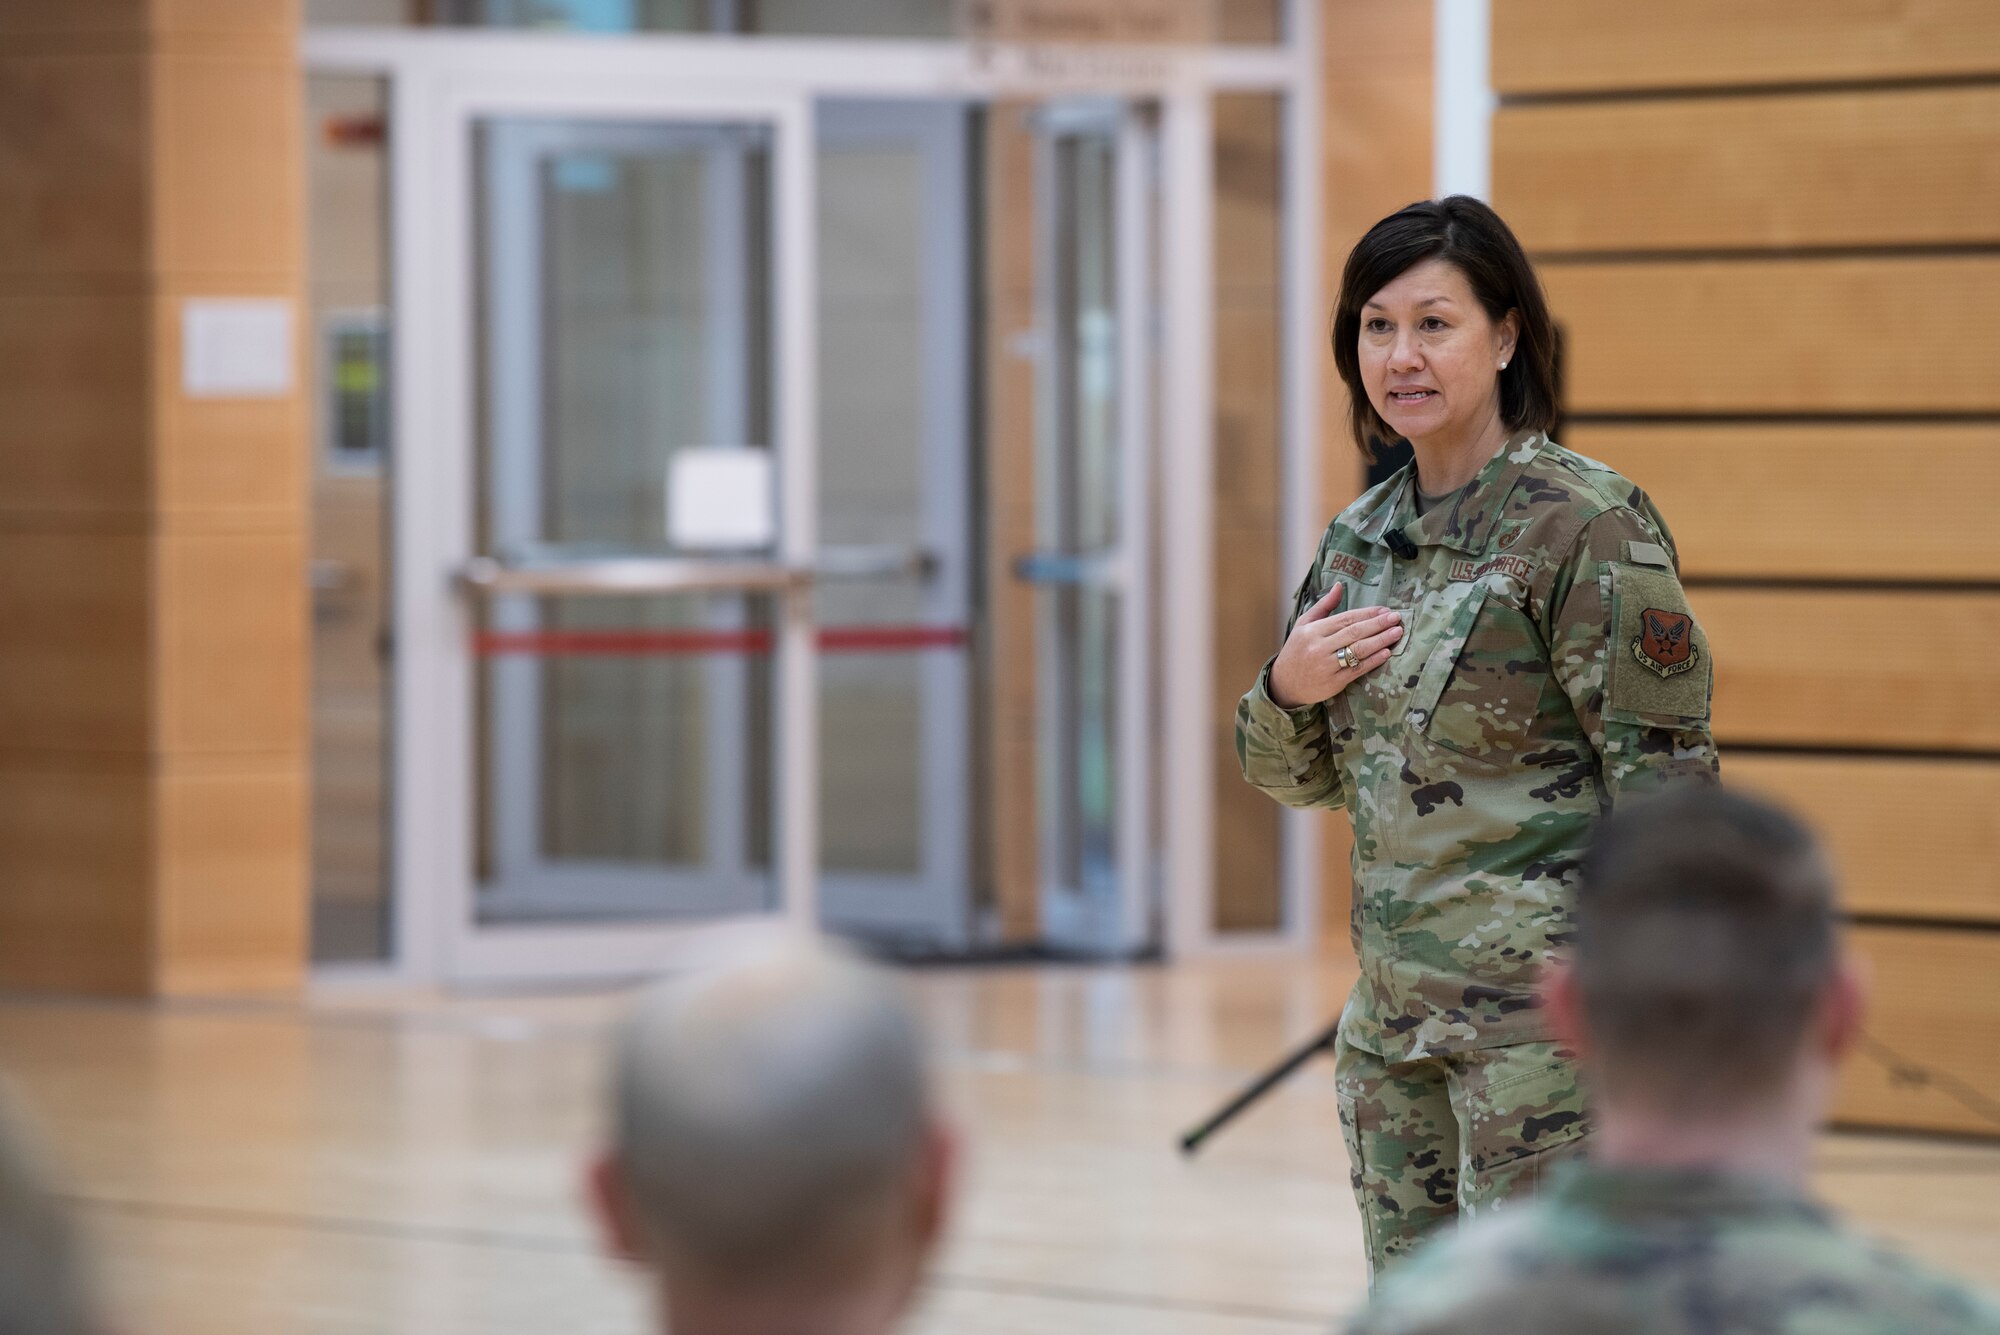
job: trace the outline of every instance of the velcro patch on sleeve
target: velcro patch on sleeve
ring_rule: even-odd
[[[1674,569],[1674,564],[1671,556],[1663,546],[1650,542],[1629,540],[1624,543],[1626,558],[1629,562],[1663,568],[1670,571]]]
[[[1684,591],[1674,573],[1653,566],[1617,563],[1609,566],[1612,589],[1613,636],[1609,649],[1608,685],[1605,714],[1644,724],[1667,724],[1703,721],[1709,717],[1712,673],[1708,644],[1688,605]]]

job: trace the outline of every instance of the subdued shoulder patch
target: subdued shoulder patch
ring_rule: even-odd
[[[1625,544],[1625,559],[1633,563],[1663,568],[1670,571],[1674,569],[1673,559],[1664,547],[1656,543],[1633,540],[1628,540]]]
[[[1605,714],[1609,717],[1645,725],[1675,725],[1705,721],[1709,717],[1712,675],[1708,644],[1687,603],[1685,593],[1670,568],[1627,562],[1609,564],[1613,627]]]

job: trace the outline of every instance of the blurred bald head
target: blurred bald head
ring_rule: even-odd
[[[803,943],[764,946],[721,966],[658,986],[643,996],[622,1030],[616,1055],[613,1162],[639,1239],[636,1247],[662,1266],[671,1290],[677,1270],[701,1283],[753,1289],[841,1281],[879,1264],[920,1263],[938,1229],[943,1183],[922,1033],[912,1009],[892,975],[843,952]]]

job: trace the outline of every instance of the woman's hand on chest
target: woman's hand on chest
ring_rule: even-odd
[[[1338,584],[1299,616],[1271,668],[1269,683],[1273,701],[1282,708],[1293,709],[1324,702],[1345,690],[1348,685],[1383,666],[1403,634],[1403,614],[1394,608],[1372,607],[1338,610],[1347,586]]]

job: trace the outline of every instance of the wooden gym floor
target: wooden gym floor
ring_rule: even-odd
[[[629,1276],[598,1258],[576,1186],[578,1161],[595,1137],[604,1033],[623,1001],[617,992],[470,998],[330,992],[301,1003],[140,1005],[0,1002],[0,1059],[67,1165],[69,1191],[99,1241],[123,1328],[155,1335],[540,1334],[646,1330],[645,1295]],[[1175,1135],[1277,1053],[1333,1016],[1349,977],[1338,967],[1237,961],[1153,969],[938,969],[912,975],[938,1041],[949,1099],[970,1135],[972,1158],[952,1237],[915,1323],[918,1331],[1278,1335],[1326,1329],[1362,1292],[1358,1226],[1348,1199],[1328,1067],[1312,1066],[1192,1162],[1175,1154]],[[2000,1145],[1844,1133],[1824,1139],[1817,1169],[1821,1193],[1874,1233],[1968,1276],[2000,1281]]]

